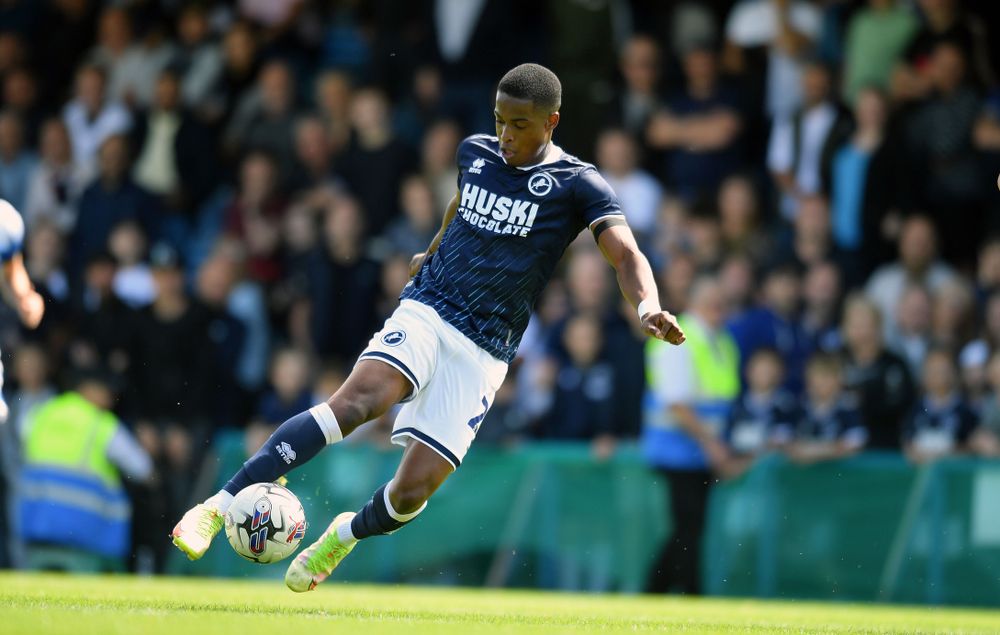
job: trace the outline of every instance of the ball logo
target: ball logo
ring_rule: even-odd
[[[251,523],[251,533],[249,537],[249,547],[251,552],[257,555],[262,554],[266,547],[269,530],[269,523],[271,515],[271,501],[265,497],[258,500],[254,506],[254,514]]]
[[[550,192],[554,184],[552,177],[545,173],[540,173],[532,176],[529,181],[528,188],[531,193],[536,196],[545,196]]]
[[[406,335],[404,331],[393,331],[385,334],[382,338],[382,343],[388,346],[393,347],[398,346],[405,341]]]

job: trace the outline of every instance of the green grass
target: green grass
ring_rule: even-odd
[[[0,632],[8,635],[140,633],[144,635],[244,635],[251,632],[307,634],[332,633],[431,635],[446,634],[619,633],[1000,633],[1000,612],[870,605],[663,597],[629,597],[514,591],[348,585],[331,581],[311,593],[296,596],[280,583],[206,579],[107,577],[73,577],[0,573]]]

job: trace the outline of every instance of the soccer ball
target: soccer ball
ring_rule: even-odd
[[[295,551],[304,536],[307,525],[303,508],[297,497],[289,489],[274,483],[257,483],[244,488],[234,498],[225,516],[226,534],[233,549],[241,556],[255,563],[266,564],[280,561]]]

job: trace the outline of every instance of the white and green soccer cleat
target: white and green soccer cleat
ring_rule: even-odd
[[[184,514],[171,533],[172,542],[193,561],[201,558],[210,546],[212,540],[224,525],[223,515],[215,507],[203,503],[197,505]]]
[[[301,593],[311,590],[326,579],[339,564],[353,549],[356,542],[346,545],[341,542],[336,529],[345,523],[350,523],[355,516],[355,512],[346,512],[337,515],[318,540],[297,555],[288,568],[285,577],[286,584],[292,591]]]

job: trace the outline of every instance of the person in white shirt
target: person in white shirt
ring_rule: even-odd
[[[96,164],[88,162],[78,162],[74,159],[69,133],[63,121],[53,117],[43,124],[40,136],[40,148],[41,160],[30,176],[24,211],[24,222],[31,231],[43,218],[54,224],[61,232],[69,233],[75,225],[78,212],[78,204],[84,190],[96,175]]]
[[[598,167],[601,173],[618,196],[627,219],[634,232],[643,235],[649,235],[653,230],[664,193],[663,189],[657,180],[647,172],[638,168],[638,151],[635,140],[622,129],[608,129],[598,138],[596,151]]]
[[[63,119],[70,133],[74,157],[77,162],[85,163],[94,161],[103,142],[113,135],[125,133],[132,127],[132,117],[128,110],[119,102],[106,100],[106,74],[100,67],[93,65],[85,65],[79,69],[76,76],[75,97],[64,108]]]

